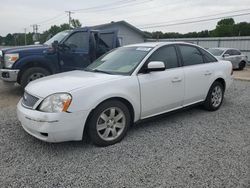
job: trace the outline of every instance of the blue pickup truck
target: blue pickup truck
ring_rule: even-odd
[[[85,68],[87,66],[97,58],[112,49],[119,47],[119,42],[116,30],[92,30],[88,28],[81,28],[73,30],[67,30],[57,34],[46,42],[44,44],[24,46],[5,49],[0,50],[0,78],[6,82],[17,82],[24,88],[29,82],[42,77],[62,72]]]

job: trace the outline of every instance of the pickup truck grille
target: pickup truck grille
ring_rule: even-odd
[[[26,92],[24,92],[23,99],[22,98],[22,103],[25,107],[29,108],[33,108],[33,107],[39,99],[39,98],[36,97],[31,95]]]

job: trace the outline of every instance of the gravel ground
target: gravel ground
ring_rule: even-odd
[[[16,117],[15,106],[22,93],[21,89],[17,86],[7,87],[0,83],[0,187],[121,187],[237,187],[250,187],[250,82],[235,81],[233,85],[226,94],[224,104],[218,112],[207,112],[198,107],[184,110],[170,115],[166,115],[143,122],[134,126],[122,142],[105,148],[96,147],[87,142],[69,142],[57,144],[51,144],[40,141],[28,135],[21,127]]]

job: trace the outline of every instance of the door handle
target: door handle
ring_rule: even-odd
[[[180,82],[183,80],[179,77],[174,77],[172,80],[173,83]]]
[[[207,76],[211,75],[213,73],[209,71],[206,71],[204,75]]]

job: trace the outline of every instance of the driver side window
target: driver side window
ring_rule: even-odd
[[[167,69],[174,68],[178,67],[178,60],[175,48],[174,46],[164,46],[155,51],[149,58],[147,62],[154,61],[160,61],[164,62]]]
[[[71,48],[76,49],[76,48],[79,49],[86,49],[84,50],[88,49],[89,44],[89,40],[88,33],[86,32],[77,32],[73,34],[63,43]]]

